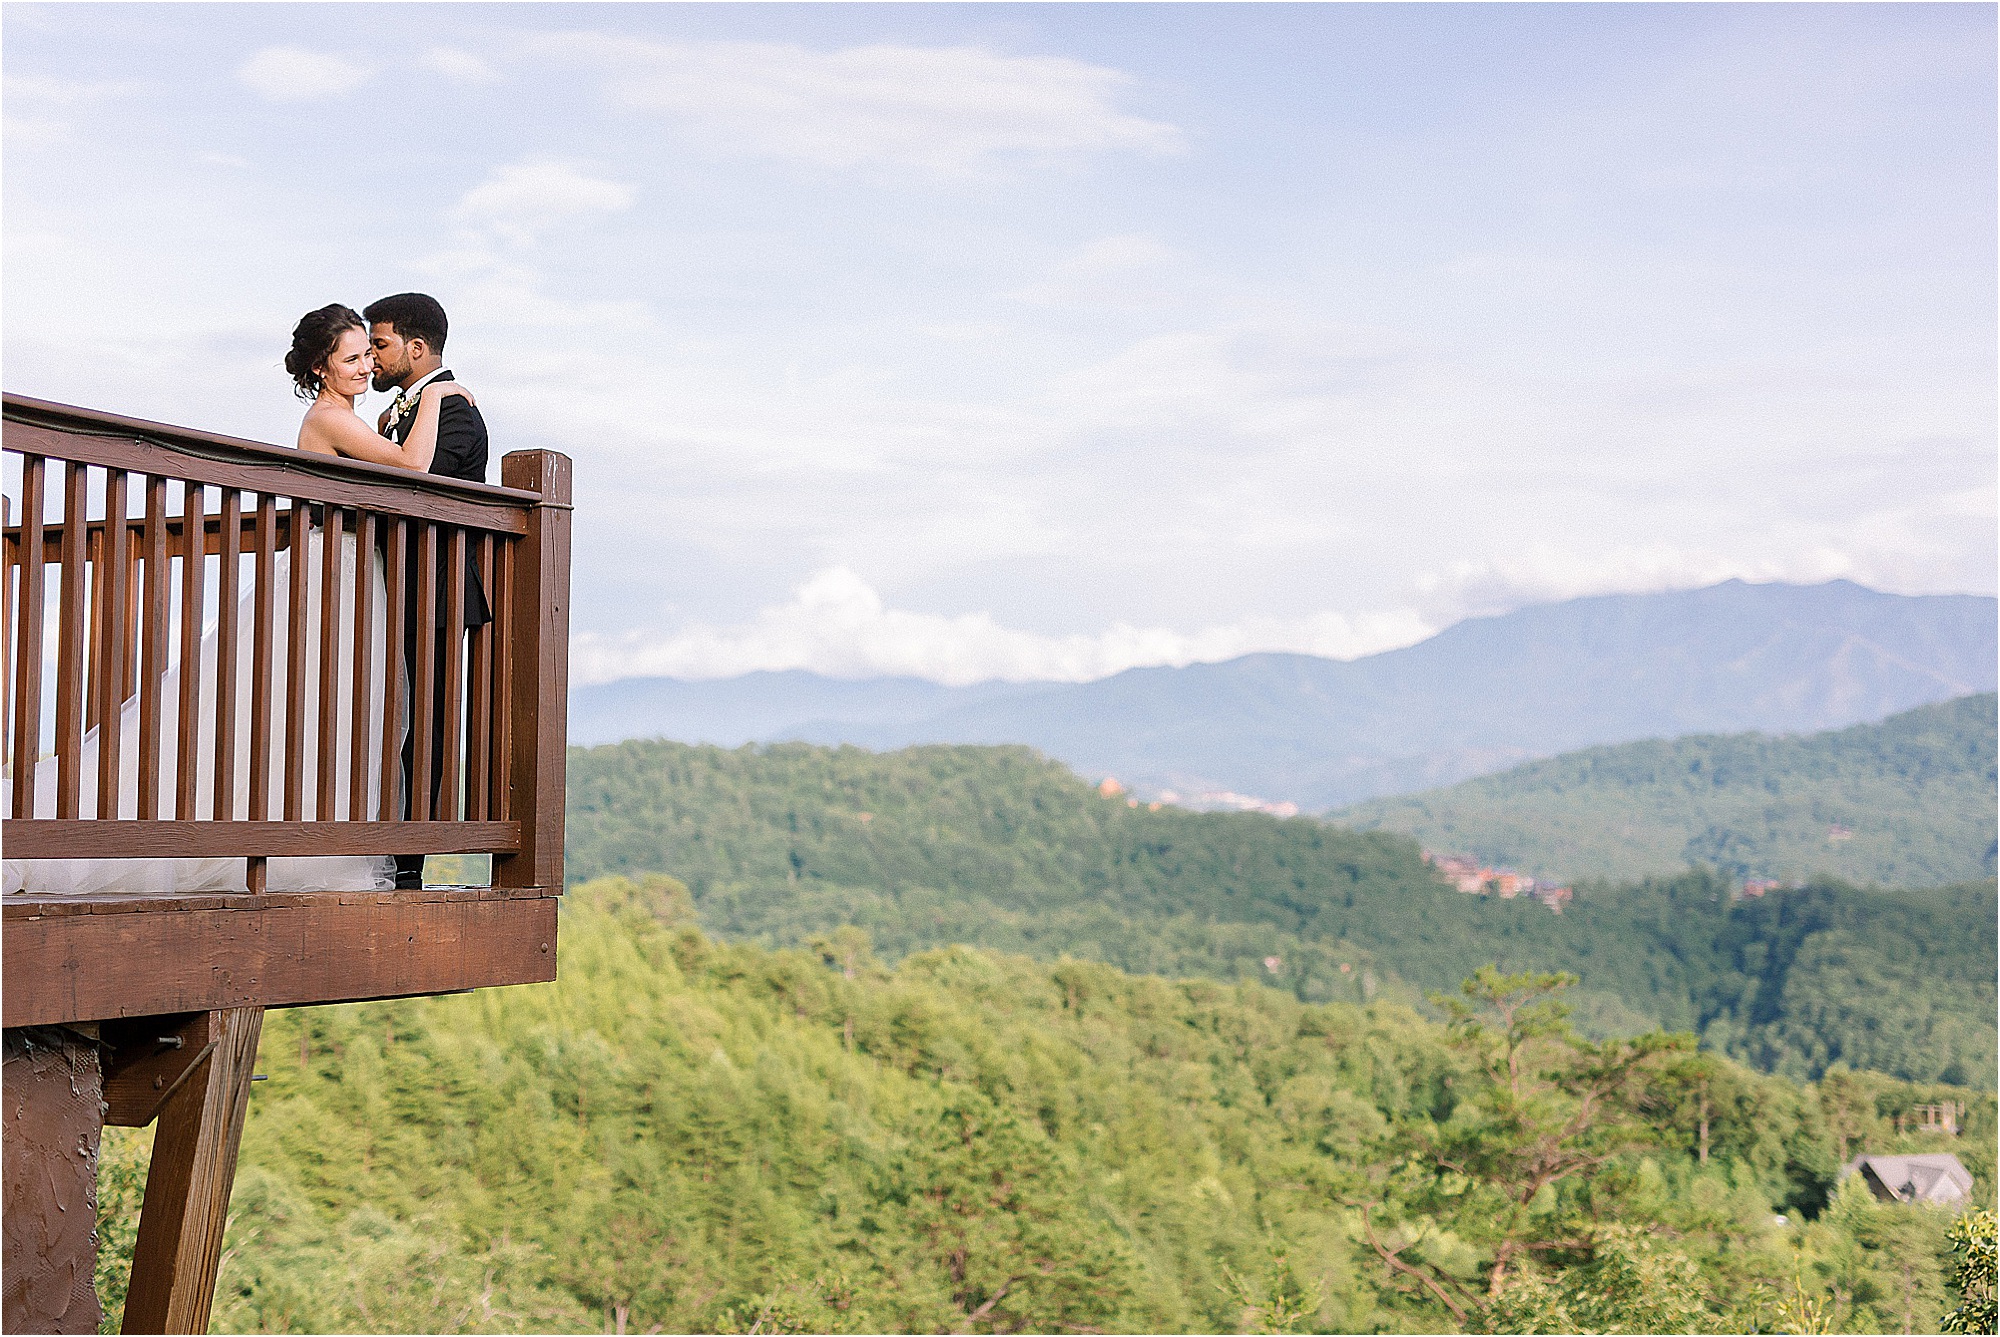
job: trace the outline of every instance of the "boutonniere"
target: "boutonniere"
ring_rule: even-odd
[[[418,408],[421,396],[411,397],[399,392],[392,406],[391,422],[399,423]]]

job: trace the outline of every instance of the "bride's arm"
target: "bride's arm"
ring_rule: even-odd
[[[461,396],[470,404],[477,404],[472,394],[461,385],[450,381],[435,381],[425,386],[421,394],[415,422],[401,450],[406,454],[408,462],[405,467],[428,472],[436,451],[443,399],[453,395]]]
[[[436,448],[440,403],[446,396],[457,394],[474,403],[471,394],[453,382],[432,382],[421,393],[416,423],[403,445],[370,431],[361,419],[348,412],[311,413],[301,431],[299,447],[304,450],[337,455],[420,472],[428,471]]]

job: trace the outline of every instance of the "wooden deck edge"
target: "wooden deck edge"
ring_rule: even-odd
[[[93,893],[69,895],[23,892],[0,897],[0,914],[7,922],[48,917],[202,910],[264,911],[279,908],[295,908],[321,904],[420,904],[502,899],[536,900],[561,897],[561,887],[516,887],[502,888],[433,886],[418,890],[328,891],[175,894],[169,893]]]
[[[551,894],[480,899],[414,900],[408,893],[371,893],[360,903],[341,903],[340,893],[229,897],[225,907],[141,906],[112,913],[8,914],[0,929],[0,1008],[7,1028],[246,1007],[283,1007],[457,992],[475,988],[550,981],[556,977],[557,897]]]

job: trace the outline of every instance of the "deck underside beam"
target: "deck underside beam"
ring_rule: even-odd
[[[292,1006],[441,993],[554,979],[556,967],[557,899],[541,889],[432,889],[406,892],[246,894],[193,897],[6,897],[0,935],[5,963],[0,998],[6,1028],[252,1007]]]

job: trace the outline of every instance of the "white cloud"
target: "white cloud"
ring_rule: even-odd
[[[1345,659],[1414,643],[1436,630],[1408,611],[1350,616],[1328,612],[1295,619],[1259,618],[1188,632],[1117,624],[1099,633],[1051,636],[1005,627],[984,612],[951,616],[893,609],[854,571],[839,566],[821,571],[796,589],[790,602],[761,610],[748,622],[728,626],[694,625],[670,634],[635,633],[619,636],[585,633],[573,637],[572,674],[582,684],[635,676],[664,675],[697,679],[725,677],[760,670],[805,669],[834,677],[915,676],[956,686],[997,679],[1013,681],[1092,681],[1136,666],[1219,661],[1258,651],[1290,651]]]
[[[1143,233],[1107,236],[1085,246],[1061,261],[1045,280],[1006,295],[1013,300],[1048,306],[1082,305],[1118,308],[1138,308],[1164,305],[1186,295],[1192,257]]]
[[[495,168],[486,180],[463,196],[455,211],[459,219],[492,226],[496,232],[518,242],[528,242],[546,228],[584,217],[618,212],[631,207],[635,194],[630,186],[590,175],[568,164],[548,159],[532,159]]]
[[[1877,588],[1891,588],[1898,582],[1883,578],[1889,573],[1849,552],[1821,545],[1778,544],[1768,555],[1748,559],[1712,551],[1689,550],[1666,545],[1636,546],[1586,553],[1533,542],[1502,558],[1462,561],[1419,577],[1413,582],[1424,617],[1443,626],[1466,617],[1498,614],[1531,605],[1594,595],[1651,593],[1701,588],[1735,578],[1754,583],[1778,581],[1808,585],[1846,577]]]
[[[281,46],[262,49],[238,66],[237,77],[254,91],[271,101],[311,101],[344,96],[371,78],[372,70],[342,56],[290,46]]]
[[[487,62],[469,52],[447,47],[432,47],[419,59],[422,66],[455,82],[463,84],[490,84],[498,81],[499,75]]]
[[[1112,98],[1132,81],[1119,71],[1067,58],[1004,56],[973,48],[933,48],[881,45],[820,52],[793,45],[750,43],[667,43],[594,35],[547,38],[545,51],[564,52],[607,71],[611,99],[633,110],[660,113],[678,124],[690,142],[702,148],[779,157],[836,167],[886,163],[961,174],[1006,156],[1123,151],[1173,153],[1183,144],[1178,128],[1119,111]]]

